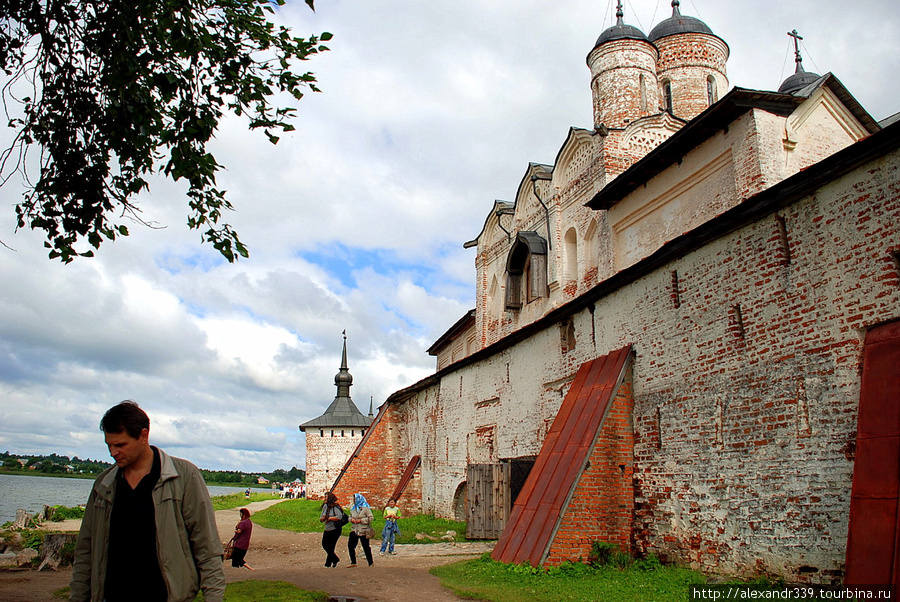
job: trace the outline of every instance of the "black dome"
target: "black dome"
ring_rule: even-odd
[[[625,24],[623,18],[624,14],[621,2],[620,1],[616,13],[617,21],[615,25],[608,28],[599,36],[595,44],[595,48],[607,42],[624,39],[632,39],[644,41],[649,41],[646,35],[639,29],[633,26]]]
[[[798,71],[784,80],[778,90],[779,93],[792,94],[804,88],[819,79],[821,76],[817,74],[804,71]]]
[[[714,35],[712,31],[707,25],[697,18],[688,16],[684,16],[680,14],[679,6],[680,2],[676,0],[672,2],[673,8],[673,16],[661,22],[652,29],[649,37],[649,41],[654,42],[664,37],[684,33],[700,33]]]
[[[633,39],[645,41],[649,41],[647,37],[641,30],[636,27],[622,23],[611,27],[604,31],[598,38],[595,47],[610,41],[624,39]]]

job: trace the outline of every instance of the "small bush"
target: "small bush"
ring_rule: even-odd
[[[58,522],[69,519],[83,519],[85,510],[84,507],[67,507],[58,505],[52,507],[49,516],[49,520],[53,522]]]
[[[591,565],[598,566],[612,566],[622,568],[630,566],[634,561],[630,555],[620,551],[617,545],[597,540],[593,542],[589,556],[588,561]]]

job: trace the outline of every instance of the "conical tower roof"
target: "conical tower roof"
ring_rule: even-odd
[[[301,425],[299,430],[304,431],[309,428],[356,427],[369,427],[373,418],[364,416],[355,405],[350,396],[349,391],[353,380],[347,366],[347,354],[346,331],[343,332],[344,337],[341,366],[334,379],[337,393],[333,401],[322,415]]]

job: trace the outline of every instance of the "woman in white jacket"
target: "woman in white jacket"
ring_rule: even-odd
[[[373,563],[372,554],[370,546],[369,538],[373,531],[371,525],[374,517],[370,507],[365,497],[359,493],[355,493],[350,515],[351,531],[348,538],[348,550],[350,558],[350,563],[348,568],[356,567],[356,552],[357,542],[361,543],[367,562],[370,567]]]

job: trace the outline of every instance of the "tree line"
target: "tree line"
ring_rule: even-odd
[[[43,474],[67,474],[98,475],[104,470],[112,466],[112,463],[89,459],[81,459],[77,456],[71,457],[55,454],[41,455],[15,454],[8,451],[0,453],[0,465],[5,473],[23,470],[32,471]],[[217,471],[200,469],[206,483],[231,483],[243,485],[258,484],[260,476],[271,483],[285,483],[299,480],[305,482],[305,471],[294,466],[290,470],[278,469],[268,473],[251,473],[236,471]]]

